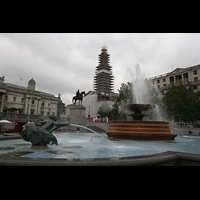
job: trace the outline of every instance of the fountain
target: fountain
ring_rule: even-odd
[[[51,121],[46,121],[35,123],[27,123],[27,127],[20,134],[25,141],[18,139],[5,140],[0,137],[0,165],[29,166],[35,165],[50,166],[54,165],[57,166],[69,166],[106,165],[110,166],[129,165],[189,165],[200,165],[200,148],[199,144],[200,140],[200,136],[188,136],[172,134],[169,126],[169,122],[163,120],[160,115],[158,106],[151,102],[146,89],[141,89],[146,85],[141,83],[142,79],[136,82],[137,86],[134,90],[135,104],[131,102],[120,107],[127,111],[127,115],[133,117],[133,120],[125,121],[115,121],[111,123],[108,132],[99,134],[92,130],[84,126],[77,124],[78,120],[73,124],[66,122],[57,122],[55,117],[50,117]],[[90,130],[93,134],[84,132],[77,133],[73,132],[59,132],[52,134],[52,132],[60,127],[70,125]],[[159,115],[155,118],[159,121],[147,121],[147,110],[156,111]],[[120,138],[118,139],[108,140],[108,138]],[[140,141],[142,140],[151,140],[149,141]],[[159,141],[150,141],[152,140],[161,140]],[[46,146],[49,144],[58,144],[52,145]]]
[[[142,111],[152,109],[156,106],[153,104],[126,104],[128,105],[123,105],[120,107],[127,110],[135,112],[127,115],[134,117],[134,121],[126,120],[128,121],[122,120],[124,121],[115,121],[111,122],[108,132],[105,134],[107,134],[109,138],[127,139],[136,140],[174,140],[174,139],[177,135],[171,133],[169,122],[163,121],[142,121],[143,116],[147,116],[147,114],[143,114]]]
[[[133,93],[136,104],[129,104],[121,105],[121,108],[129,112],[128,116],[133,116],[133,121],[128,120],[126,121],[115,121],[111,123],[107,134],[109,138],[127,139],[134,140],[173,140],[178,135],[172,134],[169,124],[169,122],[165,121],[144,121],[142,120],[144,116],[148,116],[149,115],[141,112],[146,111],[151,109],[158,108],[155,104],[145,103],[148,101],[150,101],[151,97],[147,88],[147,83],[142,75],[141,70],[139,64],[136,64],[136,73],[135,80],[133,74],[129,69],[131,75],[133,79],[132,81],[133,87]]]

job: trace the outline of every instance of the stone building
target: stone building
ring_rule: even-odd
[[[200,64],[198,65],[197,65],[185,68],[177,68],[171,72],[161,75],[150,78],[151,85],[159,90],[161,97],[165,94],[169,86],[173,84],[178,84],[182,83],[184,85],[188,87],[192,87],[194,90],[195,91],[200,90]]]
[[[86,110],[85,109],[86,118],[90,118],[92,121],[96,121],[94,120],[97,119],[98,115],[97,112],[98,114],[99,107],[106,103],[111,109],[114,102],[110,100],[106,100],[102,101],[104,100],[99,101],[98,99],[98,95],[97,93],[93,91],[89,91],[83,99],[83,105],[85,106]]]
[[[15,124],[17,119],[18,126],[17,127],[18,132],[22,127],[27,121],[33,121],[35,122],[46,118],[51,115],[57,115],[57,104],[58,98],[51,94],[35,90],[36,83],[33,78],[28,82],[28,87],[24,87],[9,83],[5,83],[4,81],[5,77],[0,77],[0,115],[1,119],[6,119],[12,122],[12,124],[8,125],[7,126],[8,129],[12,129],[16,128]]]

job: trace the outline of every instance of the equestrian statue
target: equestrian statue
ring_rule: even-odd
[[[79,104],[80,106],[80,101],[82,106],[83,93],[85,96],[85,91],[82,91],[80,94],[79,89],[76,93],[76,97],[75,95],[72,99],[72,104],[74,100],[75,101],[74,105],[76,105],[76,101],[79,100]]]

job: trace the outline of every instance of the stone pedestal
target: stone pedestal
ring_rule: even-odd
[[[70,109],[70,115],[69,119],[70,117],[69,123],[71,124],[75,124],[83,126],[86,126],[86,122],[87,122],[85,114],[85,110],[86,108],[82,105],[73,105]],[[71,126],[70,128],[74,129],[75,131],[77,127]],[[81,132],[86,130],[81,128],[80,129]]]

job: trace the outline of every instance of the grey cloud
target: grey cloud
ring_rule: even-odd
[[[1,71],[0,76],[5,76],[6,82],[8,82],[26,87],[29,80],[33,77],[36,82],[36,89],[42,91],[51,93],[55,95],[61,93],[62,100],[67,104],[71,103],[72,96],[78,89],[87,91],[93,89],[93,78],[95,74],[95,68],[98,64],[98,56],[101,51],[101,47],[105,44],[108,48],[108,52],[110,55],[110,63],[113,68],[113,74],[115,78],[114,82],[115,93],[122,83],[126,81],[127,77],[126,73],[128,73],[127,68],[134,68],[136,63],[139,63],[142,69],[148,71],[149,76],[153,76],[168,72],[172,70],[172,64],[174,69],[180,67],[187,67],[199,64],[200,44],[200,34],[178,34],[146,33],[142,34],[138,33],[134,34],[108,33],[91,33],[87,34],[67,33],[29,33],[5,34],[0,33],[0,67]]]

